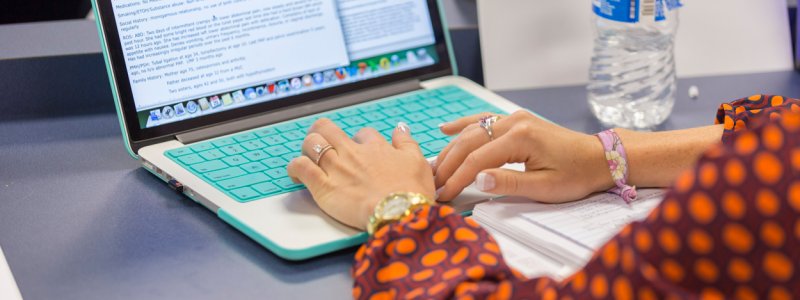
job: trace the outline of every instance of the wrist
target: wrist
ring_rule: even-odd
[[[590,192],[603,192],[613,188],[615,184],[611,175],[605,154],[605,150],[600,140],[595,135],[586,135],[584,139],[584,147],[580,147],[584,150],[585,163],[588,174],[589,186],[591,190]]]
[[[432,205],[435,203],[425,195],[417,193],[404,192],[402,193],[394,193],[390,194],[377,203],[374,207],[373,212],[366,223],[366,229],[369,234],[373,234],[381,228],[387,225],[398,221],[412,214],[417,210],[423,207]]]

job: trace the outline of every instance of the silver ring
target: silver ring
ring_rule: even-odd
[[[324,155],[328,150],[334,149],[334,147],[330,145],[327,145],[323,146],[319,144],[315,144],[313,147],[313,151],[315,152],[317,156],[315,160],[315,164],[319,165],[319,162]]]
[[[493,136],[493,131],[492,127],[500,118],[499,116],[489,115],[491,116],[487,116],[480,118],[479,123],[480,127],[484,129],[487,133],[489,137],[490,141],[492,141],[494,137]]]

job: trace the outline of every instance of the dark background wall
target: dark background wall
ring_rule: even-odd
[[[91,9],[89,0],[0,0],[0,24],[31,22],[39,21],[60,20],[84,18]]]

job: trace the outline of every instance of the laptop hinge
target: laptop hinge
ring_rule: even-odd
[[[373,88],[366,90],[323,99],[310,103],[288,107],[244,119],[216,125],[176,135],[176,139],[182,143],[187,144],[220,136],[288,120],[327,111],[360,103],[416,90],[421,89],[420,80],[414,79]]]

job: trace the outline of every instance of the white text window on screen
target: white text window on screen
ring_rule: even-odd
[[[237,0],[167,1],[130,0],[112,2],[137,110],[141,110],[264,81],[343,66],[350,62],[341,23],[334,0],[288,0],[254,1]]]

